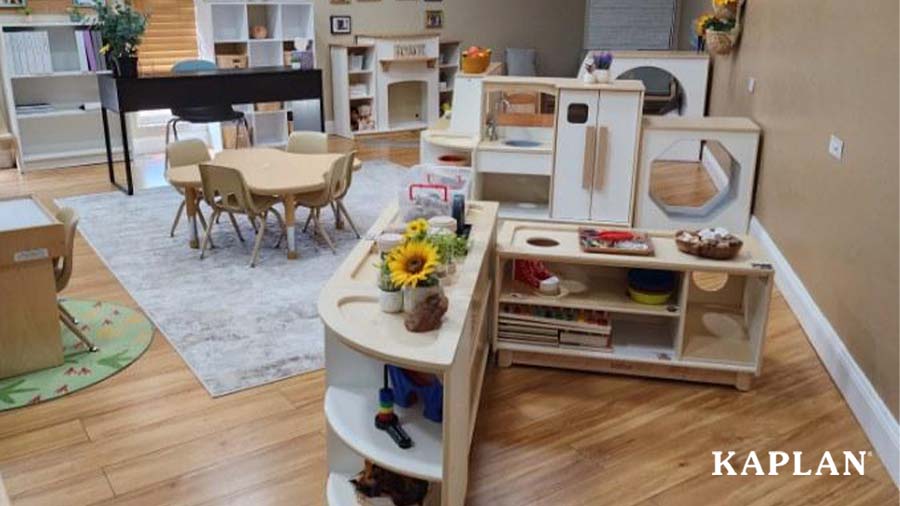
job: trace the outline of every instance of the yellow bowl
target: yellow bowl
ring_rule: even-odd
[[[649,305],[662,305],[667,303],[671,296],[671,292],[660,293],[644,292],[629,287],[628,290],[630,298],[637,303]]]

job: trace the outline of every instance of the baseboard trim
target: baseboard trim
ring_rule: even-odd
[[[799,278],[755,215],[750,222],[750,232],[771,259],[776,271],[776,285],[797,317],[809,340],[872,444],[895,484],[900,486],[900,425],[847,349],[840,337],[815,302]]]

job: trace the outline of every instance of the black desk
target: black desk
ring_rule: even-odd
[[[108,74],[98,74],[98,80],[110,183],[129,195],[133,195],[133,184],[125,113],[148,110],[195,106],[247,104],[251,103],[317,99],[320,105],[320,128],[324,133],[324,115],[322,77],[321,70],[296,70],[289,67],[261,67],[245,69],[221,69],[213,71],[201,71],[133,78],[115,78]],[[113,166],[107,110],[119,113],[125,169],[127,181],[125,188],[116,181]]]

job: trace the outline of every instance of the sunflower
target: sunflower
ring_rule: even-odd
[[[707,13],[702,15],[695,20],[695,33],[699,36],[703,36],[708,25],[715,17],[711,14]]]
[[[436,248],[429,243],[422,241],[409,241],[390,250],[387,260],[391,280],[396,286],[415,287],[428,281],[433,274],[438,263],[438,253]]]
[[[428,221],[422,218],[420,218],[409,222],[406,227],[405,235],[407,239],[414,239],[421,238],[428,230],[429,226]]]

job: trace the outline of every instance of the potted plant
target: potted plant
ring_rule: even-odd
[[[396,313],[403,310],[403,295],[399,286],[394,283],[391,278],[391,273],[386,260],[379,265],[380,270],[378,286],[379,286],[379,305],[381,310],[386,313]]]
[[[436,271],[440,260],[437,248],[427,240],[427,220],[415,220],[408,225],[406,234],[407,240],[390,251],[386,260],[392,282],[403,289],[403,312],[411,313],[415,310],[416,306],[430,295],[441,291],[440,282]]]
[[[609,70],[613,60],[613,55],[609,52],[604,51],[593,54],[593,76],[595,81],[599,83],[608,83],[611,79],[610,72]]]
[[[33,11],[32,11],[31,7],[27,5],[19,9],[19,11],[25,18],[26,23],[27,22],[31,22],[33,20],[32,15]]]
[[[95,4],[97,15],[92,27],[99,32],[104,44],[101,51],[106,57],[116,77],[137,77],[138,72],[137,59],[137,48],[146,29],[147,16],[136,10],[130,4],[115,2],[110,6],[98,0]]]

